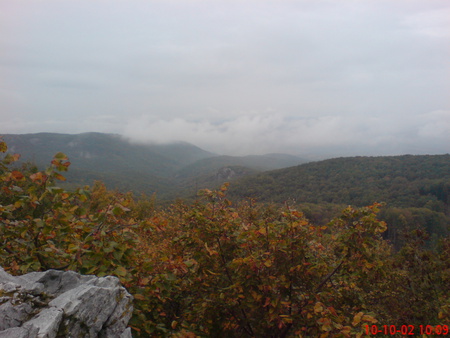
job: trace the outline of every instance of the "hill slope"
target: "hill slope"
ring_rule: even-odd
[[[156,144],[133,144],[118,135],[98,133],[86,133],[74,135],[50,133],[40,133],[36,134],[14,135],[4,135],[3,139],[8,143],[9,151],[21,154],[22,161],[30,161],[41,167],[47,167],[55,153],[62,152],[68,156],[71,162],[70,170],[66,175],[69,182],[75,185],[86,184],[91,185],[95,179],[103,181],[108,187],[125,191],[131,190],[149,193],[158,192],[164,196],[174,190],[173,176],[177,170],[200,159],[213,156],[213,154],[188,143]]]
[[[157,193],[159,199],[172,199],[178,197],[185,197],[196,193],[197,189],[206,187],[211,188],[228,180],[262,171],[299,164],[302,160],[294,156],[279,154],[272,154],[260,156],[247,156],[243,157],[221,156],[208,152],[191,144],[183,142],[167,144],[140,144],[132,143],[118,135],[98,133],[86,133],[74,135],[50,133],[38,133],[19,135],[4,135],[3,138],[9,146],[9,152],[21,154],[21,161],[30,161],[42,168],[48,166],[53,156],[58,152],[63,152],[68,156],[72,164],[69,171],[66,175],[70,184],[75,185],[90,185],[96,180],[103,181],[109,188],[148,194]]]
[[[10,152],[19,152],[24,160],[33,160],[38,165],[47,165],[56,152],[64,152],[71,160],[73,169],[81,168],[91,170],[106,172],[121,172],[132,169],[136,171],[145,172],[164,177],[168,177],[184,166],[203,158],[214,156],[215,155],[188,143],[156,144],[132,144],[118,135],[97,133],[86,133],[73,135],[50,133],[40,133],[36,134],[14,135],[3,135],[4,139],[8,145]]]
[[[304,164],[299,166],[261,173],[253,177],[244,178],[237,181],[230,188],[230,194],[239,197],[253,197],[260,201],[283,202],[287,200],[294,200],[300,203],[304,202],[317,203],[342,203],[360,206],[367,205],[377,201],[383,201],[397,206],[416,207],[422,207],[431,203],[436,203],[447,208],[450,201],[450,155],[430,155],[416,156],[410,155],[386,157],[362,157],[338,158]]]
[[[254,175],[259,172],[293,166],[305,162],[301,158],[294,156],[282,154],[268,154],[264,155],[254,155],[238,157],[239,156],[219,156],[202,159],[186,166],[177,172],[176,177],[178,183],[181,189],[187,193],[194,194],[198,191],[198,189],[215,187],[224,183],[234,181],[239,178]]]
[[[266,171],[294,166],[306,162],[299,157],[282,154],[267,154],[265,155],[252,155],[239,157],[237,156],[220,156],[205,158],[197,161],[189,165],[185,166],[182,170],[178,171],[177,176],[185,178],[201,175],[209,174],[213,171],[216,171],[222,168],[230,166],[237,166],[246,167],[255,171]]]

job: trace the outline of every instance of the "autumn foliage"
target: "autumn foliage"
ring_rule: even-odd
[[[200,191],[198,201],[190,206],[179,201],[165,209],[157,210],[151,200],[108,190],[100,183],[70,191],[58,187],[55,183],[65,179],[62,173],[71,165],[64,153],[57,153],[47,170],[39,171],[31,166],[13,167],[19,155],[5,154],[0,165],[0,265],[14,274],[50,269],[74,270],[83,274],[116,275],[134,296],[135,313],[130,323],[136,336],[212,337],[342,337],[365,336],[367,325],[429,325],[448,324],[450,319],[450,239],[443,239],[439,248],[430,251],[424,247],[426,233],[416,230],[410,233],[403,248],[396,253],[381,236],[388,226],[377,219],[380,203],[358,209],[349,207],[325,226],[314,225],[292,205],[262,205],[251,200],[235,205],[226,197],[227,184],[215,191],[206,190]],[[6,152],[7,145],[0,141],[0,152]]]

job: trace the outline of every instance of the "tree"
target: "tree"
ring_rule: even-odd
[[[101,183],[67,192],[56,185],[70,165],[66,155],[58,153],[44,172],[28,166],[17,169],[12,166],[20,155],[6,154],[0,163],[0,265],[15,274],[48,269],[68,269],[99,276],[116,275],[135,297],[135,310],[131,323],[137,336],[166,336],[183,337],[206,336],[229,337],[282,337],[293,336],[344,337],[363,336],[371,324],[405,325],[434,325],[447,323],[450,318],[450,303],[448,288],[450,281],[450,239],[443,238],[437,251],[426,249],[427,232],[417,228],[406,235],[403,247],[396,253],[382,236],[388,225],[378,219],[380,204],[357,208],[349,206],[327,225],[314,225],[298,210],[288,203],[283,206],[263,205],[250,200],[235,204],[227,198],[227,183],[216,191],[202,190],[198,201],[190,206],[178,200],[167,209],[155,209],[153,199],[135,200],[132,195],[109,190]],[[0,152],[7,152],[6,144],[0,141]]]

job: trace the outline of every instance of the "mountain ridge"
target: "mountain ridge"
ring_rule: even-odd
[[[66,154],[71,162],[70,170],[66,174],[68,181],[73,184],[84,184],[91,185],[96,180],[101,180],[110,188],[150,194],[157,193],[159,197],[166,199],[185,196],[187,193],[178,190],[200,188],[220,183],[217,178],[223,168],[235,168],[231,170],[239,176],[253,174],[261,171],[288,166],[303,161],[295,156],[282,154],[239,156],[223,156],[212,153],[186,142],[177,142],[161,144],[136,142],[117,134],[107,134],[94,132],[77,134],[49,133],[43,132],[26,134],[5,134],[1,137],[8,143],[9,151],[21,154],[21,162],[31,161],[41,168],[47,167],[56,152],[62,152]],[[233,174],[224,178],[233,178]]]
[[[441,155],[418,155],[341,157],[302,164],[298,166],[259,173],[255,176],[239,179],[230,189],[230,194],[237,197],[248,198],[255,198],[260,201],[281,203],[288,200],[294,200],[300,203],[345,203],[359,206],[368,205],[374,202],[389,202],[394,200],[403,205],[422,207],[428,202],[439,200],[438,186],[441,184],[444,190],[442,196],[450,194],[450,154]],[[448,205],[448,196],[440,199]],[[438,189],[432,193],[427,193],[426,189]],[[414,200],[415,196],[422,196],[423,200]],[[405,201],[401,203],[402,197]]]
[[[230,196],[245,198],[251,197],[264,202],[282,203],[288,200],[294,200],[300,203],[342,203],[362,206],[378,201],[402,201],[403,205],[419,207],[434,205],[436,210],[448,207],[449,201],[445,200],[450,193],[450,155],[416,155],[339,157],[294,165],[303,160],[292,155],[278,154],[239,156],[216,155],[186,142],[167,144],[144,144],[134,143],[116,134],[90,133],[74,134],[37,133],[33,134],[7,134],[2,137],[8,145],[10,152],[21,153],[23,161],[33,161],[42,168],[48,166],[54,154],[60,151],[66,153],[72,163],[69,172],[65,174],[72,185],[92,185],[95,180],[103,181],[108,188],[151,195],[156,193],[158,199],[166,200],[193,197],[200,188],[214,188],[227,181],[232,181],[229,191]]]

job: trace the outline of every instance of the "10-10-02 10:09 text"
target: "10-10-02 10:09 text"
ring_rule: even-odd
[[[421,325],[417,326],[411,325],[403,325],[399,326],[393,325],[384,325],[380,326],[376,325],[366,325],[366,331],[365,329],[367,335],[375,335],[379,334],[388,335],[394,335],[398,334],[405,335],[411,335],[413,336],[418,334],[423,335],[440,335],[444,336],[449,334],[450,330],[448,325],[435,325],[437,326],[429,325]]]

